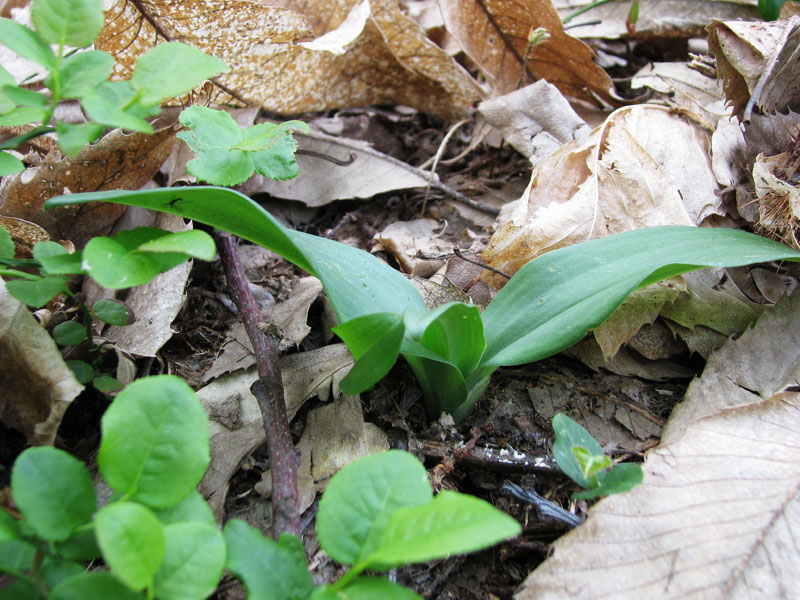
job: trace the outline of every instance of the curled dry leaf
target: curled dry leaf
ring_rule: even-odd
[[[230,72],[216,79],[225,93],[215,99],[220,102],[231,100],[230,94],[240,102],[256,102],[268,110],[284,113],[325,110],[331,108],[388,103],[405,104],[444,118],[455,118],[468,111],[471,103],[481,96],[478,87],[468,74],[450,57],[428,40],[420,27],[402,13],[396,0],[372,0],[370,18],[346,20],[352,9],[363,12],[365,1],[284,0],[269,6],[245,0],[163,0],[143,1],[118,0],[106,14],[106,25],[95,46],[110,53],[117,59],[116,74],[121,77],[129,75],[138,56],[157,43],[168,40],[180,40],[224,60],[231,68]],[[331,51],[329,34],[341,26],[335,52]],[[307,46],[315,37],[320,44]],[[354,25],[364,25],[359,32]],[[321,45],[327,49],[310,49]]]
[[[124,206],[104,203],[58,208],[46,212],[42,210],[43,202],[60,194],[120,189],[138,189],[152,179],[171,152],[175,142],[175,133],[171,126],[153,135],[137,133],[126,134],[119,130],[112,131],[95,144],[85,147],[76,158],[62,157],[56,150],[49,155],[41,166],[30,168],[15,176],[5,177],[0,185],[0,215],[21,218],[40,225],[55,239],[71,240],[77,247],[81,247],[92,237],[105,234],[125,210]]]
[[[755,109],[768,113],[782,111],[798,102],[800,98],[800,54],[796,51],[800,40],[800,16],[793,17],[773,22],[712,21],[708,28],[709,49],[716,58],[718,74],[722,79],[727,100],[732,104],[734,114],[742,121],[749,122]]]
[[[789,181],[798,169],[797,142],[794,143],[794,153],[787,152],[776,156],[766,157],[762,154],[758,156],[753,167],[753,176],[758,208],[758,227],[770,236],[796,248],[800,248],[800,189]],[[799,132],[796,140],[800,140]]]
[[[440,0],[439,4],[448,30],[469,56],[494,83],[493,95],[502,95],[540,79],[544,79],[555,85],[565,94],[598,105],[598,98],[613,106],[618,106],[621,100],[614,92],[612,81],[605,71],[593,62],[594,53],[587,45],[566,33],[550,0]],[[551,38],[529,49],[528,39],[531,31],[540,27],[546,28]]]
[[[412,221],[397,221],[390,224],[381,232],[373,236],[379,243],[371,250],[375,252],[382,250],[388,251],[394,256],[403,272],[422,278],[429,277],[445,264],[443,260],[432,260],[424,258],[425,255],[436,255],[452,251],[453,244],[435,237],[443,232],[441,224],[432,219],[417,219]]]
[[[7,292],[4,281],[0,278],[0,391],[0,419],[6,426],[15,428],[24,434],[31,445],[52,445],[64,413],[72,401],[83,389],[65,363],[53,339],[39,324],[26,307]]]

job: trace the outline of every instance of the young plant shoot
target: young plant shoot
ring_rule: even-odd
[[[419,380],[431,418],[447,411],[458,422],[467,416],[488,385],[491,374],[500,366],[526,364],[554,354],[579,341],[588,331],[602,323],[632,291],[658,281],[707,266],[731,267],[776,260],[800,261],[800,252],[759,236],[731,229],[666,226],[639,230],[595,240],[552,251],[532,260],[516,273],[482,313],[477,306],[451,302],[428,312],[420,294],[407,278],[368,253],[334,241],[285,228],[256,203],[236,191],[218,187],[187,187],[176,189],[101,192],[61,196],[47,201],[46,208],[93,201],[103,201],[138,206],[182,216],[232,233],[275,252],[320,279],[340,323],[334,330],[348,346],[357,363],[340,385],[346,393],[357,394],[371,387],[389,371],[399,355],[403,355]]]

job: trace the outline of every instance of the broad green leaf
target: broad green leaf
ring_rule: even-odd
[[[116,577],[110,573],[101,571],[92,571],[71,577],[63,581],[52,590],[47,600],[141,600],[142,596],[130,589]]]
[[[154,130],[144,117],[159,113],[157,108],[148,114],[140,110],[136,103],[136,93],[128,81],[105,81],[92,88],[85,89],[80,99],[81,104],[93,121],[109,127],[117,127],[133,131],[152,134]],[[131,108],[122,110],[130,104]]]
[[[409,453],[391,450],[360,459],[344,467],[332,478],[321,499],[317,516],[317,533],[320,543],[330,557],[344,565],[360,562],[377,548],[392,515],[401,509],[423,505],[431,500],[432,492],[426,471],[421,462]]]
[[[227,549],[227,567],[247,588],[249,600],[304,600],[309,597],[313,588],[313,583],[306,566],[301,541],[288,534],[282,534],[278,543],[265,537],[242,520],[232,519],[225,525],[223,533]]]
[[[41,241],[35,243],[32,250],[33,258],[39,261],[56,256],[64,255],[67,254],[67,250],[60,244],[50,241]]]
[[[8,230],[1,226],[0,227],[0,259],[10,259],[14,257],[15,253],[15,245]]]
[[[103,126],[96,123],[88,123],[72,124],[60,122],[56,124],[56,129],[59,145],[64,153],[71,157],[76,157],[85,146],[93,142],[99,138],[103,131]]]
[[[409,331],[409,338],[416,340],[459,369],[465,379],[472,373],[480,361],[485,345],[482,320],[478,307],[455,302],[440,306],[426,314],[417,316],[417,324],[414,331]],[[410,330],[409,317],[412,313],[407,313],[406,318],[407,326]]]
[[[287,180],[296,177],[299,173],[299,166],[296,161],[295,153],[298,146],[297,142],[291,135],[287,134],[278,139],[270,148],[250,153],[254,168],[257,173],[276,180]]]
[[[155,576],[153,587],[155,595],[160,600],[204,600],[215,590],[226,564],[226,548],[222,533],[215,526],[196,522],[186,522],[164,526],[166,549],[163,561]]]
[[[201,494],[198,491],[194,490],[179,502],[179,503],[167,508],[154,510],[154,513],[163,525],[168,525],[185,522],[198,522],[213,526],[217,525],[211,509]]]
[[[42,578],[49,589],[56,587],[57,585],[68,578],[85,572],[85,567],[71,560],[65,560],[60,557],[48,557],[43,561],[42,568]]]
[[[179,118],[180,122],[191,130],[178,133],[178,137],[186,142],[195,153],[195,157],[187,163],[186,167],[188,171],[199,179],[219,185],[233,185],[244,182],[253,174],[255,166],[248,152],[234,149],[243,139],[243,132],[229,113],[198,106],[193,106],[183,110]]]
[[[71,320],[58,324],[53,330],[53,338],[60,346],[73,346],[82,342],[88,338],[87,330],[85,326],[75,321]]]
[[[670,277],[708,266],[732,267],[775,260],[800,261],[800,252],[768,239],[738,230],[673,226],[664,226],[638,230],[578,244],[546,253],[525,265],[501,290],[482,314],[487,347],[481,364],[497,366],[522,364],[542,359],[566,348],[577,342],[591,329],[602,323],[633,290]]]
[[[178,96],[188,92],[205,80],[227,71],[228,67],[222,60],[205,54],[196,48],[177,42],[170,42],[160,44],[152,48],[138,58],[134,72],[130,80],[131,85],[140,95],[141,104],[156,105],[165,99]]]
[[[4,542],[0,542],[0,572],[15,572],[30,571],[33,559],[36,554],[36,546],[29,542],[23,539],[13,539]]]
[[[43,540],[58,541],[67,539],[76,527],[89,522],[96,506],[95,492],[88,471],[82,462],[65,452],[51,447],[36,447],[25,450],[16,460],[11,475],[11,490],[14,501],[27,522]]]
[[[42,94],[35,91],[13,85],[7,85],[2,88],[4,95],[14,102],[17,106],[30,107],[42,109],[47,106],[47,98]]]
[[[151,585],[164,556],[166,547],[164,529],[153,513],[146,507],[133,502],[117,502],[105,506],[95,515],[95,529],[99,547],[107,564],[115,575],[133,590],[138,591]]]
[[[148,254],[128,251],[124,246],[114,239],[103,237],[95,237],[88,242],[83,251],[84,264],[89,275],[102,286],[111,289],[121,289],[145,284],[152,280],[160,271],[157,263]]]
[[[72,371],[77,381],[82,384],[87,384],[93,380],[95,376],[95,369],[89,364],[82,360],[68,360],[66,363],[67,367]]]
[[[92,50],[77,53],[64,59],[61,64],[60,73],[60,94],[62,98],[81,98],[86,91],[106,81],[111,74],[114,63],[113,57],[109,54],[101,51]],[[51,74],[45,84],[53,90],[54,82]]]
[[[18,107],[0,116],[0,127],[10,127],[19,126],[41,121],[45,114],[45,110],[37,107]]]
[[[559,466],[564,473],[584,489],[594,487],[594,483],[583,475],[583,470],[572,450],[574,446],[585,448],[591,455],[602,455],[603,451],[601,447],[586,429],[564,414],[558,414],[553,417],[552,425],[555,435],[555,441],[553,447],[553,454]],[[598,474],[598,480],[602,481],[604,474]]]
[[[121,301],[113,299],[101,299],[96,302],[92,308],[92,314],[98,319],[110,325],[123,326],[129,325],[134,322],[134,316],[132,311],[126,304]]]
[[[572,497],[576,499],[589,499],[624,492],[629,490],[642,482],[643,478],[643,473],[639,464],[623,463],[614,466],[605,476],[600,486],[594,488],[586,491],[573,494]]]
[[[354,319],[333,328],[334,332],[346,343],[356,362],[345,378],[339,384],[340,389],[348,394],[357,394],[363,392],[385,376],[396,362],[404,334],[403,317],[394,313],[375,313]]]
[[[443,361],[431,358],[419,351],[419,347],[412,348],[408,340],[404,340],[402,351],[404,357],[414,373],[425,398],[430,418],[438,418],[442,412],[448,413],[457,421],[462,420],[461,407],[466,404],[469,391],[463,376],[459,369],[453,365]]]
[[[82,263],[82,251],[60,254],[47,257],[43,257],[38,259],[42,266],[42,274],[50,275],[63,274],[78,274],[83,272]]]
[[[479,550],[520,534],[522,528],[515,519],[503,513],[487,502],[476,497],[449,491],[442,491],[432,501],[421,506],[401,510],[392,515],[380,541],[380,545],[366,559],[371,569],[386,569],[405,564],[426,561]]]
[[[384,578],[374,577],[362,577],[354,580],[345,587],[329,597],[333,599],[340,600],[422,600],[422,597],[410,590],[395,583],[391,582]]]
[[[91,201],[105,201],[137,206],[174,214],[219,228],[276,252],[291,262],[320,279],[341,324],[363,315],[379,312],[395,312],[401,315],[408,306],[424,310],[424,302],[413,284],[401,274],[364,251],[333,241],[284,228],[261,207],[245,196],[227,188],[207,187],[185,187],[138,191],[99,192],[67,195],[48,200],[45,206],[49,208]]]
[[[758,0],[758,9],[763,19],[767,21],[774,21],[779,19],[781,8],[785,2],[785,0]]]
[[[0,151],[0,176],[11,175],[24,171],[25,167],[21,161],[7,152]]]
[[[104,22],[102,0],[35,0],[32,4],[32,19],[37,32],[47,43],[63,46],[83,47],[91,44],[101,31]]]
[[[18,300],[34,308],[40,308],[46,304],[56,296],[67,291],[66,278],[50,276],[36,280],[14,280],[6,282],[6,286],[10,294]]]
[[[102,417],[102,438],[98,458],[98,465],[103,476],[112,488],[154,508],[165,508],[178,503],[198,485],[209,463],[209,427],[206,413],[190,387],[181,379],[174,376],[162,375],[136,380],[118,395]]]
[[[171,233],[140,245],[138,251],[160,253],[180,253],[207,261],[214,260],[216,249],[213,238],[207,233],[201,230],[189,230],[180,232]]]
[[[0,600],[45,600],[44,594],[37,589],[33,584],[27,581],[17,580],[1,590],[0,591]]]
[[[5,509],[0,509],[0,543],[20,538],[21,534],[16,519],[9,514]]]
[[[2,43],[18,54],[35,62],[51,70],[56,67],[56,57],[48,44],[35,32],[7,18],[0,18],[0,39]]]

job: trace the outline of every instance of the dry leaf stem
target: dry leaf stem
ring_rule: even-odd
[[[260,408],[267,440],[273,483],[272,499],[273,503],[273,536],[276,540],[282,532],[287,532],[299,536],[301,532],[298,504],[297,474],[300,463],[300,455],[293,445],[285,406],[283,385],[279,363],[279,348],[277,339],[264,333],[260,327],[261,321],[259,309],[251,292],[240,261],[236,237],[226,232],[219,232],[217,236],[217,242],[231,294],[253,347],[260,378],[251,386],[251,391],[256,398]]]

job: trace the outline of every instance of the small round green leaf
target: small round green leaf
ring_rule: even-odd
[[[76,321],[66,321],[56,326],[53,330],[53,338],[60,346],[74,346],[86,340],[88,336],[86,327]]]
[[[197,491],[193,490],[177,504],[165,509],[154,510],[154,512],[163,525],[168,525],[185,522],[195,522],[204,523],[208,525],[215,526],[216,522],[212,511],[208,504],[201,494]]]
[[[92,379],[92,385],[99,391],[106,394],[121,390],[125,385],[117,379],[107,374],[102,374]]]
[[[95,371],[93,367],[85,361],[79,360],[70,360],[65,363],[72,371],[77,381],[82,384],[86,384],[92,381],[95,376]]]
[[[47,599],[49,600],[141,600],[142,596],[129,588],[110,572],[94,571],[75,575],[63,581],[53,589]]]
[[[124,302],[112,299],[100,299],[94,305],[92,311],[93,315],[100,320],[111,325],[124,326],[132,324],[135,319],[133,312]]]
[[[139,250],[145,252],[170,253],[179,253],[209,261],[213,260],[216,253],[216,247],[213,238],[207,233],[201,230],[189,230],[180,232],[171,233],[154,240],[141,244]]]
[[[226,562],[226,546],[222,534],[215,526],[196,522],[185,522],[166,526],[164,530],[166,541],[166,552],[162,563],[155,576],[153,587],[156,596],[161,600],[201,600],[209,596],[215,589],[224,570]]]
[[[153,578],[159,567],[165,554],[165,534],[162,526],[154,514],[144,506],[131,502],[121,502],[108,505],[99,511],[95,517],[95,527],[98,544],[105,560],[114,574],[132,589],[138,591],[152,584]]]
[[[102,0],[36,0],[32,6],[32,17],[35,28],[41,37],[51,44],[81,47],[90,45],[101,31],[104,22]]]
[[[18,300],[34,308],[40,308],[56,296],[66,291],[66,278],[62,277],[45,277],[45,278],[34,280],[14,280],[6,282],[6,287],[11,295]]]
[[[352,564],[369,555],[376,548],[392,514],[401,509],[423,505],[432,499],[432,491],[426,470],[420,461],[407,452],[392,450],[362,458],[346,466],[333,477],[321,499],[317,519],[317,535],[322,546],[333,559],[343,564]]]
[[[354,580],[341,590],[341,595],[333,596],[336,598],[345,598],[348,600],[374,600],[379,598],[382,600],[422,600],[422,597],[411,590],[389,581],[387,579],[378,577],[361,577]]]
[[[55,256],[63,255],[68,253],[66,249],[60,244],[50,241],[41,241],[34,244],[32,252],[33,258],[38,261]]]
[[[144,253],[130,252],[121,244],[111,238],[103,237],[97,237],[90,240],[85,247],[83,253],[84,262],[88,269],[89,275],[102,286],[111,289],[121,289],[146,284],[159,273],[158,264]]]
[[[98,459],[101,473],[112,488],[154,508],[166,508],[179,502],[197,487],[210,461],[209,440],[209,427],[206,413],[190,387],[181,379],[174,376],[162,375],[136,380],[119,394],[102,418],[102,438]]]
[[[0,176],[15,174],[21,172],[25,169],[24,163],[14,156],[9,153],[4,151],[0,151]]]
[[[9,514],[6,510],[0,508],[0,543],[20,538],[21,534],[16,519]]]
[[[59,541],[67,539],[76,527],[89,522],[96,506],[96,497],[88,471],[82,462],[65,452],[51,447],[36,447],[25,450],[17,459],[12,470],[11,487],[13,498],[27,522],[41,538],[50,541]]]

